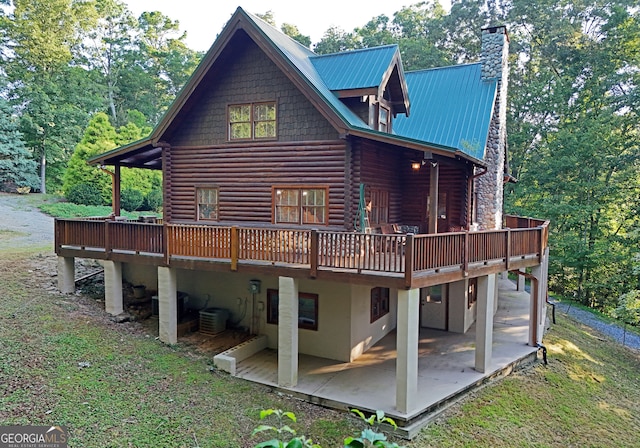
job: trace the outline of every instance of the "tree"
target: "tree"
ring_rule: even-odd
[[[84,133],[82,140],[77,144],[68,164],[68,167],[64,175],[63,191],[66,195],[71,189],[77,185],[90,183],[98,186],[101,193],[104,204],[110,204],[112,199],[111,176],[103,172],[99,167],[88,165],[87,160],[91,157],[110,150],[116,147],[116,131],[110,123],[109,118],[105,113],[99,112],[92,117]]]
[[[21,115],[21,127],[27,147],[40,162],[41,192],[47,192],[47,162],[53,162],[60,174],[78,136],[76,132],[85,126],[89,111],[95,103],[93,80],[81,68],[71,65],[72,51],[79,43],[85,30],[91,23],[92,11],[87,2],[67,0],[15,0],[13,12],[2,23],[5,31],[8,60],[5,67],[11,88],[9,94],[12,101]]]
[[[37,170],[36,163],[30,157],[29,153],[26,149],[20,133],[18,129],[18,122],[7,102],[0,98],[0,189],[6,190],[18,187],[29,187],[34,190],[39,187],[39,181],[36,174]]]

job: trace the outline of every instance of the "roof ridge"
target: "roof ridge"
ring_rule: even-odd
[[[392,47],[399,48],[399,44],[386,44],[378,46],[362,48],[345,50],[343,51],[326,54],[316,54],[314,51],[314,55],[310,56],[311,59],[320,58],[335,56],[340,56],[353,53],[377,50],[384,48],[390,48]]]
[[[474,63],[469,63],[459,64],[444,66],[430,68],[414,70],[410,71],[405,71],[405,75],[419,73],[423,72],[440,70],[444,69],[463,68],[475,65],[481,65],[481,62],[472,62]]]

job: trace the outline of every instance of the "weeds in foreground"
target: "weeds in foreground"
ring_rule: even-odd
[[[292,422],[296,423],[297,419],[294,413],[277,409],[268,409],[260,411],[260,419],[262,420],[273,415],[278,420],[277,426],[267,425],[260,425],[254,429],[252,436],[266,432],[275,434],[276,438],[271,439],[257,444],[254,448],[321,448],[319,444],[314,444],[311,439],[296,435],[296,431],[289,426],[287,419]],[[359,416],[367,425],[357,438],[351,437],[344,438],[344,448],[364,448],[369,447],[392,448],[403,448],[393,442],[388,441],[386,435],[379,430],[380,425],[385,424],[390,424],[395,430],[398,427],[393,419],[386,417],[383,411],[379,410],[367,418],[359,409],[352,409],[351,411]]]

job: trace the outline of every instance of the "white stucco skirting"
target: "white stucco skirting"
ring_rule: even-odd
[[[105,292],[105,311],[112,315],[116,315],[120,314],[124,311],[123,304],[122,268],[122,263],[109,260],[105,260],[103,263],[104,270]]]
[[[397,335],[396,387],[396,408],[399,412],[409,413],[417,407],[418,366],[419,312],[419,289],[398,290]]]
[[[58,257],[58,288],[63,294],[71,293],[75,293],[75,261],[74,257]]]
[[[475,370],[481,373],[489,372],[491,364],[493,337],[493,325],[494,305],[496,293],[496,273],[491,275],[479,277],[477,283],[477,308],[476,331]]]
[[[177,341],[177,278],[175,269],[160,266],[158,269],[158,303],[159,325],[159,339],[168,344],[175,344]]]
[[[293,387],[297,385],[298,377],[298,280],[287,277],[280,277],[278,295],[279,299],[278,320],[278,385],[282,387]]]

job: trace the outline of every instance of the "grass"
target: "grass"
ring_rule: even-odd
[[[344,437],[359,432],[361,424],[350,417],[273,393],[266,388],[231,377],[212,369],[211,359],[184,345],[166,346],[144,331],[143,327],[135,323],[115,324],[106,317],[101,304],[86,295],[63,296],[54,291],[56,261],[48,249],[23,247],[0,253],[0,425],[64,425],[70,430],[69,447],[250,447],[262,440],[249,436],[259,422],[260,409],[278,408],[295,412],[299,420],[294,429],[327,448],[341,446]],[[406,446],[411,447],[640,447],[640,354],[624,348],[561,314],[544,340],[550,360],[547,366],[540,364],[485,387],[449,409]]]
[[[565,318],[560,318],[545,339],[549,357],[549,366],[539,365],[530,370],[518,373],[478,392],[448,413],[445,418],[423,430],[414,444],[423,447],[561,447],[574,446],[605,447],[613,446],[640,447],[640,355],[592,333],[590,329]]]
[[[355,422],[347,416],[310,405],[271,392],[267,388],[236,379],[213,369],[210,358],[181,345],[167,346],[144,332],[143,327],[133,323],[115,324],[105,317],[100,305],[93,300],[82,296],[66,296],[44,291],[44,283],[52,281],[48,271],[55,268],[55,258],[23,253],[0,259],[0,352],[0,420],[1,424],[36,425],[60,424],[69,428],[70,446],[209,447],[252,446],[260,440],[250,438],[252,430],[258,423],[259,411],[264,408],[280,408],[295,411],[301,422],[296,428],[300,434],[307,434],[325,446],[338,446],[344,436],[355,431]],[[49,263],[40,276],[35,276],[34,266],[44,262]]]

